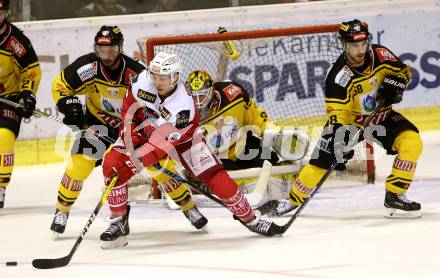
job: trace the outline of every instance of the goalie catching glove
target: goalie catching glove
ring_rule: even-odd
[[[406,90],[407,82],[402,76],[386,75],[381,85],[378,90],[377,94],[377,98],[385,100],[385,106],[387,106],[401,102],[404,90]]]

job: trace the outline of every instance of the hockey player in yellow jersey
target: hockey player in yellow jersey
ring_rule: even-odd
[[[386,104],[373,119],[371,123],[374,127],[382,127],[384,134],[375,134],[370,138],[381,144],[388,154],[396,156],[385,185],[386,190],[384,204],[386,209],[385,216],[411,218],[420,216],[421,205],[406,198],[405,194],[413,179],[417,161],[422,151],[423,145],[417,128],[401,114],[392,109],[392,105],[401,101],[403,93],[409,83],[412,74],[408,65],[403,63],[388,49],[382,45],[371,44],[367,26],[358,20],[341,23],[339,34],[344,50],[332,67],[326,78],[325,98],[328,121],[314,151],[308,165],[303,168],[290,190],[289,199],[291,203],[290,211],[302,204],[314,189],[334,161],[344,168],[344,162],[353,156],[353,151],[343,153],[343,147],[347,145],[349,135],[347,129],[351,127],[360,127],[376,106],[378,100],[382,99]],[[344,136],[337,136],[337,132],[342,129]]]
[[[200,114],[200,121],[205,133],[206,140],[211,149],[216,152],[227,170],[245,169],[255,167],[262,167],[264,160],[268,160],[273,164],[278,164],[282,159],[289,160],[300,160],[305,154],[308,141],[304,134],[297,130],[292,130],[293,135],[288,145],[283,140],[283,128],[272,122],[263,108],[259,107],[242,86],[236,82],[227,80],[214,82],[207,72],[199,70],[190,73],[187,79],[187,84],[191,90]],[[297,143],[298,136],[303,139],[301,147]]]
[[[101,164],[102,157],[111,143],[94,135],[86,129],[91,127],[100,133],[114,140],[118,137],[119,127],[121,123],[121,115],[122,101],[129,84],[145,67],[137,61],[123,54],[123,34],[117,26],[102,26],[95,36],[94,43],[94,52],[81,56],[63,70],[54,80],[52,93],[58,109],[64,116],[63,122],[74,130],[81,130],[76,137],[66,169],[59,186],[55,215],[51,227],[55,235],[63,233],[65,228],[71,207],[79,195],[84,181],[91,173],[95,167]],[[78,95],[85,95],[85,113]]]
[[[6,188],[10,181],[14,165],[14,148],[16,139],[19,133],[22,118],[30,118],[35,110],[36,100],[35,96],[41,79],[41,71],[38,59],[29,39],[18,28],[8,21],[9,7],[9,0],[0,0],[0,98],[7,99],[21,104],[23,108],[17,109],[0,102],[0,208],[4,207]]]

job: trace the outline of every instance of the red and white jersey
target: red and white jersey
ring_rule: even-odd
[[[133,81],[123,101],[122,116],[124,127],[126,131],[127,124],[131,124],[130,128],[137,127],[141,124],[146,127],[147,135],[149,127],[155,129],[161,126],[170,126],[174,127],[170,132],[170,137],[168,139],[174,146],[191,140],[192,135],[199,125],[199,116],[194,101],[190,92],[182,82],[179,80],[173,93],[165,98],[160,96],[151,79],[148,71],[144,70],[139,75],[137,79]]]

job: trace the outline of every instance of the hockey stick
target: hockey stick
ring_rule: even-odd
[[[268,200],[267,191],[268,184],[271,174],[272,164],[268,161],[264,161],[263,167],[259,168],[259,177],[256,182],[254,190],[250,193],[244,195],[248,201],[251,207],[257,207]],[[219,205],[204,195],[192,195],[197,205],[203,207],[215,207]],[[167,200],[167,204],[170,209],[180,209],[166,194]]]
[[[49,269],[61,267],[68,265],[74,254],[78,248],[88,230],[89,229],[100,210],[117,181],[119,176],[114,176],[110,182],[107,188],[102,195],[96,207],[89,218],[86,224],[78,238],[72,248],[70,252],[67,256],[59,258],[53,259],[34,259],[32,262],[33,267],[40,269]]]
[[[35,116],[52,120],[62,124],[64,124],[62,118],[48,114],[37,109],[32,112]],[[90,131],[96,136],[106,141],[111,144],[112,144],[116,141],[115,140],[107,136],[100,134],[95,130],[91,128],[88,128],[84,130],[87,131],[85,132]],[[8,100],[9,99],[0,98],[0,102],[11,106],[15,108],[23,108],[23,106],[18,103]]]
[[[312,199],[316,192],[318,192],[321,187],[331,173],[337,166],[337,161],[335,160],[331,165],[324,175],[320,180],[315,188],[308,198],[305,199],[303,204],[299,206],[299,207],[295,212],[289,221],[284,225],[280,227],[280,233],[282,234],[286,232],[311,199]],[[376,107],[372,112],[367,118],[364,123],[356,132],[352,139],[345,148],[345,150],[351,150],[356,144],[361,134],[370,123],[384,105],[384,100],[379,100]]]

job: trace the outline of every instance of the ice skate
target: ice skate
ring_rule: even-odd
[[[421,216],[421,207],[420,203],[408,200],[405,195],[399,195],[393,192],[387,191],[385,197],[384,205],[386,209],[385,217],[390,218],[417,218]]]

